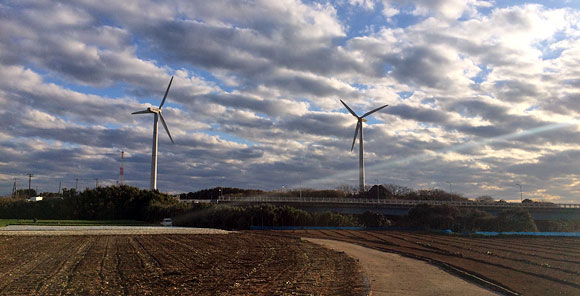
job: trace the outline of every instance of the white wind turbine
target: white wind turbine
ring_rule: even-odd
[[[363,122],[368,121],[364,118],[367,116],[388,106],[389,105],[385,105],[368,112],[361,116],[358,116],[347,104],[340,100],[341,102],[348,110],[353,116],[357,118],[358,121],[356,127],[353,141],[351,149],[351,153],[353,151],[355,142],[358,134],[359,136],[359,192],[364,192],[365,188],[365,182],[364,161],[363,154],[364,150],[363,141]]]
[[[131,114],[146,114],[153,113],[154,115],[153,135],[152,156],[151,170],[150,183],[150,190],[157,190],[157,163],[158,141],[158,119],[160,119],[172,143],[174,143],[171,135],[169,131],[166,123],[162,114],[162,107],[164,104],[172,82],[173,78],[172,76],[162,101],[159,107],[148,107],[146,110],[134,112]]]

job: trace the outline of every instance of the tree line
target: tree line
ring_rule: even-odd
[[[76,220],[80,219],[87,220],[127,220],[154,221],[183,212],[187,209],[187,205],[182,204],[172,196],[155,191],[141,190],[135,187],[123,185],[119,186],[100,187],[79,192],[74,189],[64,189],[61,195],[45,198],[41,201],[31,202],[21,199],[6,198],[0,199],[0,218],[9,219],[69,219]]]
[[[228,229],[248,229],[252,226],[349,226],[380,227],[393,226],[420,229],[450,229],[457,232],[491,231],[580,231],[580,221],[534,221],[526,209],[510,209],[493,216],[487,212],[476,209],[451,207],[446,205],[436,206],[423,204],[413,207],[405,217],[391,220],[379,213],[369,211],[359,215],[351,215],[328,212],[310,212],[286,206],[279,207],[267,204],[243,207],[218,204],[203,204],[181,203],[177,198],[157,191],[143,190],[126,185],[118,186],[100,187],[79,192],[73,189],[64,189],[60,196],[49,197],[37,202],[30,202],[22,199],[6,198],[0,199],[0,218],[9,219],[61,219],[84,220],[136,220],[156,223],[167,216],[173,218],[176,225],[202,227],[212,227]],[[249,190],[223,189],[225,194],[254,194]],[[436,198],[440,193],[436,192],[427,193],[415,192],[425,198]],[[215,195],[215,191],[207,190],[192,196]],[[410,196],[411,191],[396,192],[397,196]],[[315,195],[317,191],[305,191]]]
[[[204,189],[194,192],[183,193],[179,195],[179,199],[216,199],[221,196],[228,196],[232,197],[239,196],[253,196],[302,197],[306,198],[313,197],[340,198],[390,199],[415,200],[425,200],[464,201],[469,199],[455,193],[450,193],[440,189],[426,189],[416,190],[403,186],[391,184],[385,184],[383,185],[374,185],[370,187],[364,192],[359,192],[347,185],[340,186],[336,189],[326,189],[320,190],[307,188],[299,189],[265,191],[256,189],[246,189],[226,187],[217,187],[209,189]]]
[[[530,213],[525,209],[517,208],[505,210],[494,216],[487,212],[481,210],[469,208],[459,208],[446,205],[432,205],[422,204],[412,208],[401,223],[428,230],[432,229],[443,230],[449,229],[455,232],[494,231],[501,232],[510,231],[523,232],[537,232],[538,228]]]

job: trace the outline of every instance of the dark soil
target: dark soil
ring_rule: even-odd
[[[323,248],[294,238],[264,235],[256,233],[235,233],[226,235],[156,235],[64,236],[0,236],[0,295],[362,295],[364,291],[362,275],[355,261],[344,254]]]
[[[441,266],[448,266],[478,277],[517,293],[525,295],[580,295],[580,238],[544,238],[526,237],[474,238],[414,232],[376,231],[337,231],[325,230],[305,231],[281,231],[271,233],[284,236],[309,237],[331,239],[349,242],[384,251],[397,253],[410,257],[432,262]]]

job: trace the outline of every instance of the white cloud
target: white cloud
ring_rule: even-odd
[[[362,8],[366,10],[373,10],[375,6],[375,4],[374,0],[348,0],[349,4],[353,6],[357,6]]]
[[[0,5],[0,36],[0,114],[12,123],[0,134],[1,176],[11,176],[34,170],[47,179],[50,171],[61,171],[60,178],[71,178],[75,174],[115,182],[120,148],[133,155],[127,165],[129,183],[146,187],[152,119],[146,116],[130,116],[131,112],[160,103],[170,76],[176,76],[164,112],[176,144],[172,146],[166,136],[160,135],[160,156],[165,160],[160,168],[160,185],[175,191],[193,190],[214,185],[223,177],[232,182],[231,186],[271,188],[298,182],[300,173],[317,187],[337,185],[356,177],[356,153],[349,153],[354,123],[337,99],[343,98],[359,112],[385,103],[391,106],[372,115],[365,127],[367,156],[373,163],[367,173],[415,187],[455,179],[454,187],[468,195],[507,194],[513,180],[536,184],[534,196],[547,199],[569,196],[569,201],[580,197],[573,187],[575,146],[580,138],[575,121],[580,115],[580,49],[579,11],[571,8],[553,9],[537,4],[524,4],[498,8],[493,1],[387,1],[351,0],[347,2],[255,1],[176,1],[165,2],[149,1],[126,1],[28,2]],[[375,11],[387,18],[361,19],[355,12],[373,15]],[[346,30],[373,26],[373,30]]]

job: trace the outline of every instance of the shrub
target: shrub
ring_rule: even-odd
[[[47,199],[37,202],[28,202],[21,200],[1,200],[0,205],[0,218],[16,218],[62,219],[110,220],[119,219],[125,220],[129,219],[154,222],[166,217],[178,214],[187,210],[189,205],[181,204],[174,198],[166,194],[162,194],[157,191],[141,190],[137,188],[124,185],[120,186],[100,187],[79,192],[73,189],[64,189],[62,197]]]
[[[365,211],[359,218],[361,224],[365,226],[366,227],[386,227],[391,225],[391,223],[386,217],[381,214],[377,212]]]
[[[459,211],[457,208],[446,205],[436,206],[425,204],[420,204],[410,209],[407,215],[408,221],[414,226],[421,227],[425,229],[456,229],[455,220],[459,215]]]
[[[497,231],[511,231],[530,232],[534,232],[538,231],[535,223],[528,210],[522,209],[509,209],[503,211],[499,213],[495,220],[497,224]]]
[[[309,213],[303,210],[298,209],[286,206],[276,207],[270,204],[245,207],[240,207],[224,205],[211,205],[193,208],[174,219],[176,225],[200,227],[207,227],[227,229],[249,229],[251,225],[262,226],[358,226],[359,224],[353,216],[349,215],[343,215],[329,212],[317,213]]]

